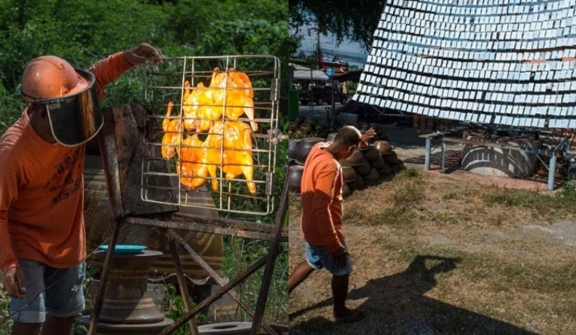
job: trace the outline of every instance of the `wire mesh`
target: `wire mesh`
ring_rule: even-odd
[[[278,58],[271,55],[186,57],[169,57],[155,69],[147,71],[145,93],[147,108],[147,131],[142,169],[142,180],[141,195],[143,200],[188,207],[214,208],[194,201],[190,193],[208,190],[211,194],[217,210],[234,213],[264,215],[272,213],[274,206],[273,186],[275,173],[277,145],[280,62]],[[172,182],[169,186],[155,182],[157,175],[168,175]],[[169,190],[170,197],[159,198],[153,190]],[[168,161],[169,169],[156,169],[156,161]]]

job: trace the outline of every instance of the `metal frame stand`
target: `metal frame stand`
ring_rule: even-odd
[[[190,320],[202,309],[227,293],[253,318],[252,335],[257,335],[261,326],[269,334],[278,334],[272,327],[262,321],[274,269],[276,257],[283,251],[279,243],[288,241],[287,232],[283,227],[284,220],[288,206],[288,185],[285,181],[274,226],[226,219],[215,219],[192,215],[174,214],[170,221],[165,220],[133,217],[129,216],[116,222],[113,236],[104,261],[98,292],[92,313],[90,327],[88,334],[94,335],[102,306],[105,290],[108,280],[109,268],[122,223],[140,224],[164,228],[166,233],[171,239],[171,252],[176,266],[179,285],[184,296],[186,311],[185,315],[176,320],[174,324],[164,329],[159,335],[168,335]],[[266,240],[271,242],[269,253],[253,264],[250,268],[233,279],[227,281],[217,274],[173,229],[185,229],[191,231],[206,232],[237,237]],[[192,308],[189,304],[189,295],[177,250],[178,246],[186,250],[195,261],[211,275],[220,287],[214,293]],[[262,284],[260,288],[256,309],[252,309],[249,305],[242,301],[240,296],[232,289],[244,281],[263,266],[265,267]],[[191,321],[189,325],[192,334],[198,334],[195,321]]]
[[[441,161],[440,172],[445,174],[446,144],[448,142],[452,143],[471,144],[475,144],[481,146],[493,147],[533,153],[538,155],[545,154],[550,157],[550,164],[547,166],[549,171],[547,187],[548,191],[554,191],[555,179],[555,173],[557,162],[556,151],[561,150],[565,153],[567,153],[568,143],[568,138],[562,139],[555,149],[536,149],[528,147],[504,145],[493,143],[484,143],[480,144],[475,142],[469,142],[463,139],[447,138],[443,133],[433,133],[431,134],[421,135],[420,137],[425,139],[425,161],[424,168],[427,172],[430,170],[432,150],[439,145],[433,145],[433,141],[440,141]]]
[[[262,321],[276,258],[283,251],[279,243],[288,242],[288,232],[283,227],[288,206],[288,184],[285,180],[275,221],[275,225],[178,213],[176,206],[144,202],[138,193],[133,192],[133,188],[141,186],[141,175],[135,172],[140,170],[143,153],[142,148],[143,139],[146,134],[145,110],[140,106],[123,106],[104,112],[105,121],[109,126],[104,128],[99,134],[100,151],[102,156],[112,214],[115,219],[115,227],[104,260],[99,287],[91,317],[88,335],[95,335],[109,278],[109,269],[112,264],[113,252],[119,238],[121,225],[125,223],[145,225],[161,228],[170,238],[170,249],[176,269],[179,285],[184,299],[186,314],[176,320],[174,324],[164,329],[160,334],[170,334],[187,321],[192,334],[197,334],[197,327],[193,316],[227,292],[253,319],[253,324],[251,334],[256,335],[261,327],[269,334],[278,334],[276,330]],[[245,271],[228,281],[218,275],[174,230],[185,230],[269,241],[271,246],[268,254],[257,261]],[[189,304],[190,298],[177,249],[182,247],[220,286],[217,290],[193,308]],[[264,265],[264,274],[255,311],[232,289]],[[161,182],[170,183],[169,178]]]

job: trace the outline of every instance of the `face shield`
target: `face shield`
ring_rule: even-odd
[[[94,85],[95,81],[95,76],[91,72],[79,69],[73,69],[77,72],[84,78],[91,81],[88,85],[80,91],[74,93],[66,96],[47,99],[37,99],[21,92],[22,96],[31,99],[34,104],[46,106],[46,108],[52,133],[57,142],[65,146],[76,146],[87,142],[93,138],[101,128],[103,124],[103,118],[99,106],[97,91]]]

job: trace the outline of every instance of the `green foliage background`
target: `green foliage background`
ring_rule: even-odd
[[[133,47],[142,42],[147,42],[161,49],[166,56],[197,56],[251,54],[266,54],[275,55],[287,61],[286,56],[296,43],[288,37],[288,2],[269,0],[250,1],[216,0],[208,2],[192,0],[153,1],[139,0],[115,0],[99,1],[77,0],[2,0],[0,4],[0,92],[0,135],[19,117],[24,107],[19,97],[19,88],[21,75],[28,61],[41,55],[52,54],[66,59],[75,67],[86,68],[100,59],[115,52]],[[140,69],[133,69],[106,88],[107,98],[100,104],[104,108],[143,101],[143,77]],[[283,62],[283,91],[287,92],[287,63]],[[283,99],[282,108],[287,111],[286,94],[282,94]]]
[[[316,27],[320,34],[333,33],[340,44],[345,38],[359,43],[368,51],[371,45],[374,31],[378,24],[383,9],[388,0],[288,0],[289,4],[290,18],[290,23],[292,28],[297,30],[304,25],[310,25]]]
[[[253,54],[268,54],[278,56],[282,62],[281,101],[280,105],[281,125],[285,122],[288,108],[287,104],[288,74],[287,57],[296,46],[296,42],[288,36],[288,1],[265,0],[251,1],[219,0],[207,1],[186,0],[156,1],[138,0],[111,0],[103,1],[81,0],[1,0],[0,5],[0,111],[0,135],[19,118],[25,106],[19,95],[21,75],[28,61],[38,56],[52,54],[68,60],[73,66],[86,69],[99,60],[118,51],[125,50],[145,42],[161,49],[166,57]],[[100,103],[103,108],[143,102],[145,75],[143,68],[134,68],[106,88],[106,98]],[[266,320],[274,322],[287,323],[287,251],[279,256],[270,297],[275,300],[267,309]],[[228,239],[225,265],[233,268],[225,269],[225,273],[231,276],[267,251],[268,243]],[[278,154],[279,160],[277,175],[280,185],[285,178],[286,143],[281,143]],[[255,305],[254,295],[259,289],[257,277],[239,291],[251,296],[250,303]],[[230,251],[239,248],[245,251],[241,256]],[[272,223],[274,215],[261,221]]]

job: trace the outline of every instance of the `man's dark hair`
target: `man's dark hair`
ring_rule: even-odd
[[[361,135],[360,131],[356,128],[352,126],[343,126],[338,132],[333,142],[340,145],[347,146],[358,145],[361,141]]]

